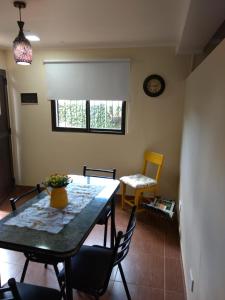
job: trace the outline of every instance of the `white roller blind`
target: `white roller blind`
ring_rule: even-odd
[[[48,95],[48,100],[61,99],[69,99],[73,100],[77,99],[82,100],[88,99],[99,100],[122,100],[126,101],[129,100],[129,82],[130,64],[129,60],[108,60],[106,61],[94,61],[58,62],[46,61],[44,62],[46,70]]]

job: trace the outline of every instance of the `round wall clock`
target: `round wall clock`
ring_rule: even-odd
[[[163,78],[159,75],[155,74],[153,74],[149,76],[144,80],[143,87],[145,94],[151,97],[156,97],[162,94],[165,88],[165,82]]]

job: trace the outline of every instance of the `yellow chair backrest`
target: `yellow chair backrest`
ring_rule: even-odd
[[[144,164],[142,174],[145,175],[146,175],[147,168],[147,164],[149,163],[157,165],[156,175],[154,179],[157,181],[159,180],[160,176],[160,174],[164,159],[164,155],[163,155],[159,153],[154,152],[146,151],[144,155]]]

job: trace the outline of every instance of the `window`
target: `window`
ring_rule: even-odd
[[[100,133],[125,134],[125,118],[126,102],[118,100],[119,101],[99,100],[57,100],[51,101],[52,117],[52,131],[74,131],[79,132]]]

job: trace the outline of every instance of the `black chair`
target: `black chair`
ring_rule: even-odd
[[[117,236],[115,245],[114,249],[101,246],[82,246],[79,251],[72,259],[72,287],[77,290],[94,296],[96,300],[106,292],[112,271],[113,267],[118,265],[128,300],[132,299],[131,298],[121,263],[126,256],[128,254],[131,240],[134,230],[136,224],[136,220],[135,213],[136,207],[133,207],[127,228],[125,235],[120,231]],[[64,268],[60,273],[60,277],[63,282],[64,280]]]
[[[103,178],[108,178],[115,179],[116,177],[116,169],[99,169],[89,168],[86,166],[84,166],[83,169],[83,176],[89,176]],[[105,226],[104,231],[104,240],[103,245],[106,246],[107,240],[108,222],[108,221],[111,216],[111,207],[112,206],[108,205],[107,206],[101,214],[97,222],[98,225],[103,225]]]
[[[62,288],[62,284],[59,279],[59,270],[57,264],[63,261],[50,256],[37,254],[35,253],[24,252],[26,259],[23,269],[20,281],[21,283],[24,282],[25,276],[27,271],[28,265],[30,261],[44,264],[46,269],[48,265],[52,265],[54,268],[56,275],[60,288]],[[24,199],[28,196],[35,193],[35,194],[39,194],[42,190],[39,184],[37,184],[36,187],[14,198],[11,198],[10,201],[12,211],[16,211],[17,208],[16,205],[19,200]]]
[[[38,300],[42,299],[45,300],[45,299],[52,300],[60,300],[62,297],[61,292],[57,290],[50,288],[43,287],[29,284],[21,283],[17,283],[14,278],[12,278],[8,280],[8,285],[6,285],[0,288],[0,300]]]

